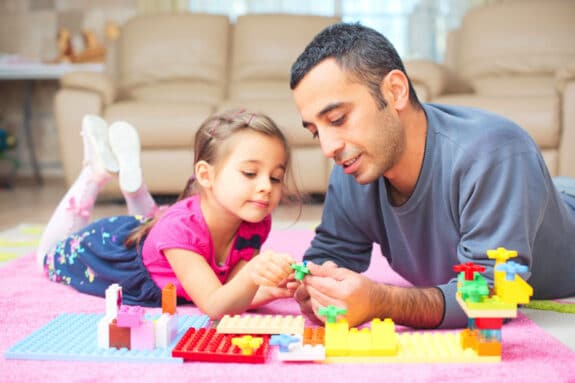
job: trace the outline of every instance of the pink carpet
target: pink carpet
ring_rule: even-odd
[[[0,359],[0,382],[166,382],[234,382],[238,381],[297,382],[349,382],[353,381],[450,382],[575,382],[575,354],[524,316],[504,326],[503,333],[504,342],[502,362],[493,364],[362,364],[329,364],[286,364],[273,360],[264,365],[186,363],[182,365],[57,361],[33,361]],[[65,286],[52,283],[36,272],[33,257],[29,255],[13,261],[0,268],[0,351],[3,355],[8,348],[51,320],[61,313],[103,313],[103,299],[80,294]],[[292,231],[274,231],[265,247],[289,252],[298,258],[308,245],[313,233],[309,231]],[[292,302],[282,301],[273,303],[259,310],[263,313],[298,314],[298,306]],[[374,277],[374,269],[381,270],[386,266],[380,257],[376,257],[368,273]],[[400,282],[387,268],[381,280]],[[199,312],[193,307],[180,307],[180,312],[192,315]]]

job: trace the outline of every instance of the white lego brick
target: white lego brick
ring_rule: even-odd
[[[119,308],[122,303],[122,289],[120,285],[114,283],[109,286],[106,290],[105,294],[106,316],[109,317],[116,318]]]
[[[99,320],[97,324],[97,342],[98,348],[110,348],[109,343],[109,326],[112,322],[114,318],[109,316],[105,316]]]
[[[321,361],[325,360],[325,347],[322,345],[302,345],[302,343],[293,343],[288,346],[288,352],[278,352],[277,356],[279,361],[292,361],[296,362],[305,361]]]
[[[175,339],[177,335],[178,325],[178,321],[176,316],[167,313],[163,313],[155,322],[155,342],[156,348],[167,348]]]

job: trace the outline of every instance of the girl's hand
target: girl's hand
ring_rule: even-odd
[[[277,253],[269,250],[259,254],[250,261],[251,273],[252,279],[255,284],[262,286],[280,287],[279,286],[287,287],[287,281],[294,278],[292,275],[294,271],[291,267],[291,264],[295,263],[294,259],[288,254],[284,253]]]

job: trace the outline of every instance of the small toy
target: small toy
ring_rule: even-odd
[[[307,275],[311,273],[307,267],[307,261],[303,261],[302,263],[298,264],[295,263],[291,265],[291,268],[295,270],[295,279],[300,281]]]

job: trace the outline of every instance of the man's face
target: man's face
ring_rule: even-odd
[[[393,106],[393,100],[388,100],[388,106],[380,110],[366,85],[353,80],[351,76],[340,68],[334,59],[330,58],[321,62],[306,74],[294,90],[294,98],[305,128],[318,138],[324,154],[329,158],[333,158],[337,165],[342,166],[346,174],[353,175],[358,183],[363,184],[372,182],[382,176],[397,163],[405,147],[405,134],[397,113]]]

